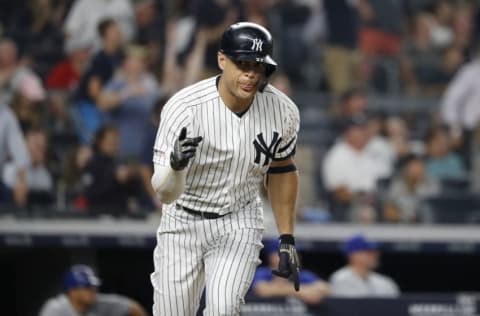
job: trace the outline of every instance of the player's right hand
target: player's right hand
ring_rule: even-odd
[[[187,166],[190,159],[195,156],[196,150],[199,143],[204,139],[200,136],[192,138],[186,138],[187,132],[186,127],[183,127],[178,138],[175,141],[173,150],[170,156],[170,164],[172,168],[177,171],[182,170]]]

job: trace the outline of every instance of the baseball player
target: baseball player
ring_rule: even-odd
[[[297,291],[299,287],[299,269],[294,237],[294,208],[297,194],[298,176],[293,160],[299,126],[299,115],[297,107],[290,99],[266,82],[277,66],[271,56],[273,48],[272,37],[266,29],[254,23],[243,22],[230,25],[222,35],[217,59],[221,74],[185,88],[174,95],[166,104],[163,110],[154,148],[152,185],[165,205],[157,235],[157,246],[154,252],[155,271],[151,275],[154,292],[153,315],[195,315],[202,291],[206,286],[206,308],[203,315],[239,315],[241,303],[251,283],[259,259],[263,229],[263,214],[259,193],[260,183],[266,185],[279,230],[279,265],[274,274],[291,279]]]
[[[79,264],[71,267],[65,274],[63,278],[63,287],[66,292],[48,300],[42,308],[39,314],[41,316],[145,316],[147,315],[141,306],[137,303],[125,297],[111,294],[103,294],[97,293],[97,289],[100,284],[100,280],[89,266]]]

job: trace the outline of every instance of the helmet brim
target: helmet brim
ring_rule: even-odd
[[[258,54],[246,53],[238,52],[234,53],[230,53],[222,52],[226,55],[231,59],[237,61],[250,61],[262,63],[266,65],[266,77],[268,77],[276,70],[277,66],[277,64],[270,55],[260,56]]]

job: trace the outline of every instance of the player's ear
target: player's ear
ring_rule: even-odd
[[[226,56],[223,53],[219,52],[217,54],[217,59],[218,67],[223,71],[225,67],[226,60]]]

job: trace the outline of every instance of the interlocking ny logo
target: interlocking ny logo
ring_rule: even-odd
[[[261,160],[261,155],[264,154],[265,158],[263,165],[264,166],[270,163],[270,159],[273,159],[279,145],[282,139],[277,132],[273,132],[273,137],[271,143],[267,146],[262,133],[257,134],[256,138],[253,142],[256,150],[254,162],[259,165]]]
[[[260,51],[262,51],[263,41],[261,39],[255,38],[256,39],[252,39],[252,43],[251,50],[259,52]]]

